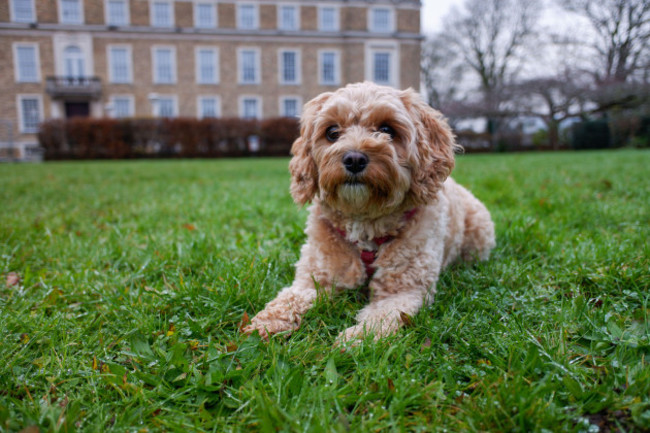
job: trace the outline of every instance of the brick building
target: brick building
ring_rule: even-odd
[[[35,142],[39,122],[45,119],[81,116],[176,116],[267,117],[299,115],[303,103],[321,92],[335,89],[347,83],[368,80],[401,88],[419,88],[420,24],[420,2],[416,0],[245,0],[0,0],[0,121],[0,147],[12,141],[21,145]]]

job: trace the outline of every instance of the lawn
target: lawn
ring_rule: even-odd
[[[477,265],[459,265],[442,273],[435,302],[395,336],[344,350],[332,347],[337,333],[354,323],[355,313],[366,301],[356,292],[319,300],[290,339],[278,335],[268,343],[238,333],[244,312],[251,316],[292,280],[307,212],[291,203],[286,159],[50,163],[0,166],[0,336],[0,431],[17,431],[35,425],[42,431],[215,431],[323,431],[528,431],[571,432],[648,431],[650,424],[650,179],[650,151],[627,151],[460,156],[453,176],[487,204],[496,223],[498,245],[490,261]]]

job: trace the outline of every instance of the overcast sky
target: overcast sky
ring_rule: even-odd
[[[422,28],[423,33],[428,34],[440,30],[442,26],[442,19],[447,13],[453,5],[461,6],[464,0],[422,0],[422,10],[421,12]]]

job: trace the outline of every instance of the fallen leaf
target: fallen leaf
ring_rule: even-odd
[[[405,313],[401,311],[399,312],[401,321],[403,322],[406,327],[410,327],[414,326],[414,323],[412,317],[406,313]]]
[[[195,225],[193,224],[187,223],[182,226],[188,230],[192,231],[196,229]]]
[[[175,327],[174,323],[170,323],[168,330],[166,333],[167,336],[170,336],[174,335],[175,331]]]
[[[239,329],[241,333],[245,327],[249,324],[251,323],[250,319],[247,313],[248,312],[244,312],[241,319],[239,326]]]
[[[94,370],[98,370],[99,368],[99,367],[96,356],[93,356],[92,369]]]
[[[238,348],[238,347],[234,342],[230,342],[226,347],[227,352],[233,352],[237,350]]]
[[[18,433],[40,433],[40,430],[38,426],[35,425],[24,428]]]
[[[22,333],[20,337],[20,340],[22,344],[27,344],[29,342],[30,338],[28,334],[26,333]]]
[[[395,387],[394,383],[391,378],[388,378],[387,381],[388,387],[391,392],[393,392],[395,391]]]

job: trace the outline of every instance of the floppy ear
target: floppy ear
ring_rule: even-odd
[[[318,191],[318,169],[312,155],[313,141],[314,123],[323,104],[331,95],[331,93],[323,93],[305,104],[301,120],[300,136],[294,142],[291,149],[292,158],[289,164],[289,169],[291,176],[290,192],[295,202],[300,205],[310,202]]]
[[[433,199],[445,180],[450,174],[455,165],[454,152],[462,150],[462,147],[455,142],[453,134],[447,122],[440,112],[436,111],[423,101],[421,97],[411,89],[406,89],[402,94],[402,101],[408,110],[417,130],[416,142],[417,154],[414,158],[414,168],[410,194],[415,202],[420,205],[428,203]]]

